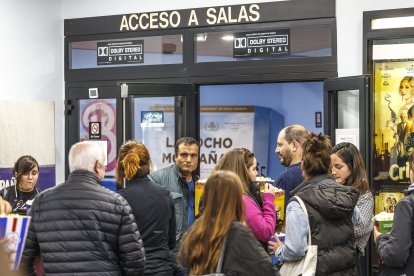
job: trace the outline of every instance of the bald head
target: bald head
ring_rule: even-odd
[[[83,141],[85,142],[80,142],[73,145],[70,150],[69,155],[69,168],[70,172],[77,170],[86,170],[97,174],[97,165],[101,167],[104,166],[104,153],[101,147],[94,143],[89,141]]]
[[[298,124],[294,124],[284,128],[282,131],[284,135],[284,137],[289,144],[293,142],[293,141],[297,141],[301,144],[303,143],[304,137],[306,133],[306,130],[304,126]]]

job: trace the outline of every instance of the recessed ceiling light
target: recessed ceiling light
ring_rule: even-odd
[[[220,38],[226,41],[233,41],[234,40],[234,36],[232,35],[225,35]]]

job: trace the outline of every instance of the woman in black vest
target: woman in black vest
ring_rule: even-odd
[[[303,145],[302,166],[305,181],[291,192],[292,197],[287,206],[286,232],[285,243],[276,240],[271,249],[276,249],[276,255],[279,261],[289,262],[299,260],[305,255],[307,248],[308,227],[310,226],[312,245],[318,245],[318,255],[316,271],[316,275],[356,275],[356,251],[354,245],[353,215],[355,206],[358,199],[358,191],[354,188],[338,184],[329,174],[331,162],[330,156],[331,150],[331,143],[327,136],[320,134],[309,133],[305,138]],[[307,218],[300,205],[293,196],[299,196],[305,204],[308,214]]]
[[[36,186],[38,180],[39,174],[39,166],[37,161],[31,156],[26,155],[19,158],[14,165],[13,170],[13,174],[16,180],[16,184],[0,191],[0,197],[9,202],[12,208],[12,213],[16,213],[20,214],[25,215],[32,204],[32,202],[36,196],[40,191]]]

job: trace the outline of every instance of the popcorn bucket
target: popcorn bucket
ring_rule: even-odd
[[[206,181],[205,179],[201,179],[195,183],[195,216],[198,216],[199,214],[199,205],[202,194],[203,194]]]
[[[16,250],[11,256],[13,261],[10,268],[13,270],[17,270],[19,266],[22,255],[24,248],[25,243],[31,217],[27,216],[11,215],[6,216],[0,216],[0,239],[7,239],[7,241],[4,248]]]

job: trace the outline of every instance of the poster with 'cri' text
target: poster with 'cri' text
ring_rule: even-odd
[[[414,149],[414,126],[413,122],[414,116],[414,60],[383,61],[374,63],[374,82],[375,86],[374,91],[374,129],[373,186],[376,197],[384,197],[386,193],[394,193],[401,192],[408,187],[410,183],[409,174],[408,157]],[[375,210],[380,212],[380,208]],[[395,197],[397,200],[401,197]]]

